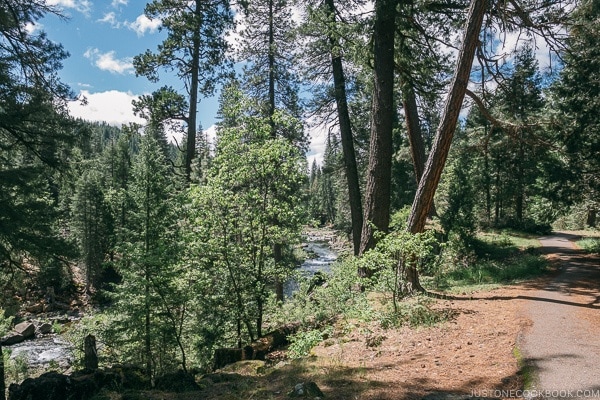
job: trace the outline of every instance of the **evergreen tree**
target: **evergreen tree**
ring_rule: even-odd
[[[173,70],[186,86],[188,111],[183,118],[187,126],[187,135],[185,165],[185,177],[190,181],[192,166],[192,161],[195,157],[197,132],[197,108],[200,94],[207,95],[213,94],[217,83],[223,76],[228,64],[224,62],[227,45],[223,36],[233,21],[228,0],[195,0],[191,2],[180,0],[154,0],[145,7],[145,14],[149,19],[160,18],[162,22],[162,29],[167,31],[167,37],[163,43],[159,45],[156,54],[149,50],[134,58],[136,73],[145,77],[154,82],[159,81],[159,69]]]
[[[127,193],[131,200],[131,205],[128,209],[127,227],[123,242],[118,248],[120,255],[117,266],[123,282],[116,286],[116,303],[111,312],[115,315],[114,324],[111,328],[114,342],[119,343],[124,359],[144,364],[147,376],[152,378],[157,374],[175,370],[178,364],[187,369],[186,348],[182,337],[184,333],[181,328],[182,321],[187,315],[184,306],[190,299],[181,295],[190,291],[177,284],[178,279],[185,281],[185,274],[178,267],[177,260],[181,257],[174,208],[175,203],[171,185],[169,171],[159,144],[155,139],[149,136],[143,136],[140,145],[140,153],[134,158],[131,182]],[[172,350],[179,349],[179,358]]]
[[[32,262],[58,258],[68,253],[67,244],[59,234],[58,217],[58,188],[57,168],[62,167],[61,149],[72,140],[70,124],[66,117],[66,101],[71,99],[71,92],[56,77],[62,61],[68,55],[61,46],[49,40],[44,32],[29,33],[23,28],[29,23],[35,23],[53,9],[40,1],[29,1],[1,0],[0,5],[0,270],[20,268],[24,257]]]
[[[96,284],[103,263],[111,245],[111,236],[113,229],[113,221],[104,196],[104,185],[102,181],[101,172],[96,168],[91,168],[82,174],[75,185],[75,191],[72,204],[72,222],[74,226],[74,232],[79,242],[81,254],[85,265],[86,293]]]
[[[541,80],[536,59],[531,47],[527,46],[517,52],[514,62],[514,69],[510,77],[500,86],[497,96],[496,109],[509,121],[513,123],[516,129],[504,132],[507,136],[503,142],[500,150],[504,153],[504,167],[511,180],[505,188],[505,194],[511,197],[514,205],[514,218],[518,224],[523,224],[527,197],[537,177],[536,171],[539,157],[535,150],[542,150],[536,140],[535,128],[532,128],[533,123],[538,117],[543,105],[541,89]]]
[[[596,227],[598,211],[600,207],[600,163],[598,155],[600,151],[600,120],[598,113],[600,94],[599,76],[600,72],[600,50],[596,44],[600,36],[598,21],[600,13],[600,4],[594,0],[586,0],[581,3],[574,14],[574,22],[571,27],[566,51],[563,56],[564,66],[557,82],[552,86],[551,110],[557,110],[556,121],[556,136],[563,146],[568,159],[567,172],[562,172],[562,187],[570,188],[568,200],[582,202],[587,210],[586,225]]]
[[[244,23],[244,28],[240,33],[242,39],[238,57],[247,62],[243,74],[243,92],[257,103],[256,110],[260,115],[271,119],[272,135],[285,137],[300,148],[305,149],[306,141],[303,130],[287,131],[285,126],[277,126],[274,119],[274,115],[277,110],[284,111],[300,121],[302,110],[298,94],[299,88],[294,66],[295,46],[293,34],[295,27],[291,15],[292,11],[291,6],[287,0],[250,0],[243,9]]]

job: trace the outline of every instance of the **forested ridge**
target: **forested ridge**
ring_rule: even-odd
[[[308,331],[327,326],[339,314],[364,307],[370,292],[382,291],[391,298],[389,321],[398,319],[404,298],[429,290],[438,290],[448,269],[461,268],[481,255],[481,232],[515,231],[541,235],[555,228],[596,229],[600,203],[599,24],[600,3],[595,0],[428,1],[361,0],[153,1],[145,5],[147,18],[161,18],[165,39],[156,49],[142,50],[134,59],[136,78],[159,82],[165,74],[176,75],[184,91],[166,86],[133,102],[134,111],[147,122],[118,127],[69,117],[68,103],[77,97],[58,78],[69,51],[40,31],[30,32],[24,26],[61,11],[39,0],[0,0],[0,281],[3,291],[0,307],[8,324],[34,302],[65,302],[84,299],[87,316],[71,331],[74,342],[92,333],[101,346],[98,354],[102,367],[124,364],[139,366],[151,387],[160,376],[177,371],[211,371],[215,349],[244,347],[291,322]],[[348,244],[336,271],[322,287],[298,278],[296,268],[302,258],[302,231],[306,226],[335,228]],[[219,113],[215,139],[208,137],[196,121],[199,100],[219,92]],[[306,154],[314,126],[321,126],[327,136],[323,160],[307,165]],[[301,291],[285,299],[283,285],[291,279],[301,280]],[[183,140],[173,144],[166,137],[174,129],[182,129]],[[237,47],[225,37],[242,24]],[[233,63],[244,65],[236,74]]]

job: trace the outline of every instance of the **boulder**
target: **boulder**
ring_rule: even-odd
[[[14,326],[14,331],[22,335],[27,339],[35,336],[35,326],[33,323],[29,322],[22,322]]]
[[[48,372],[36,378],[29,378],[25,380],[19,385],[15,384],[11,384],[9,388],[9,400],[27,400],[34,399],[57,400],[74,399],[83,400],[90,399],[98,392],[99,388],[93,376],[80,377],[76,379],[70,377],[56,372]]]
[[[188,373],[184,372],[180,370],[179,372],[167,374],[157,378],[155,386],[156,389],[165,391],[174,392],[183,392],[196,391],[200,389],[200,388],[196,382],[194,376]]]
[[[34,400],[38,399],[51,400],[85,400],[94,398],[102,388],[120,391],[133,389],[140,390],[149,388],[149,381],[138,367],[114,367],[106,370],[99,370],[91,372],[86,370],[75,372],[71,376],[54,372],[48,372],[36,378],[28,378],[19,385],[11,384],[9,388],[9,400]]]
[[[0,344],[4,346],[8,346],[19,343],[23,342],[26,338],[24,336],[20,334],[15,332],[11,332],[0,340]]]
[[[26,311],[33,314],[38,314],[43,312],[45,306],[44,304],[40,302],[41,303],[36,303],[28,306],[25,308],[25,312]]]
[[[52,325],[48,323],[41,323],[37,328],[37,332],[42,335],[45,334],[51,333],[52,331]]]
[[[309,398],[315,400],[324,398],[325,396],[315,382],[308,382],[304,383],[300,383],[296,385],[292,391],[288,393],[288,397],[293,398]]]

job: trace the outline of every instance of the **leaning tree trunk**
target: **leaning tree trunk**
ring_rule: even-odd
[[[374,91],[372,107],[370,149],[363,222],[359,254],[363,254],[375,246],[374,229],[386,232],[389,226],[391,186],[392,143],[392,133],[395,111],[393,99],[394,73],[394,59],[395,21],[397,0],[376,0],[375,5],[375,20],[373,37],[374,47]],[[364,268],[360,268],[358,272],[360,277],[370,277],[374,271]]]
[[[347,100],[345,77],[339,47],[339,42],[333,33],[329,33],[329,39],[334,87],[334,94],[336,103],[344,161],[345,172],[348,186],[348,192],[352,225],[352,231],[354,254],[358,255],[360,247],[361,236],[361,232],[363,224],[362,203],[356,157]],[[335,9],[334,0],[326,0],[325,3],[327,7],[328,19],[328,23],[335,24]]]
[[[405,84],[403,88],[403,105],[407,128],[407,134],[409,142],[414,171],[417,185],[419,184],[423,174],[426,160],[425,149],[425,145],[419,120],[418,110],[415,91],[413,87],[407,84]],[[433,217],[437,214],[435,209],[435,205],[433,202],[431,208],[429,211],[429,216]]]
[[[428,214],[448,155],[467,87],[472,64],[475,52],[479,43],[479,37],[488,0],[472,0],[470,7],[462,45],[453,79],[439,126],[436,133],[433,146],[431,151],[410,212],[407,228],[410,233],[418,233],[423,232]],[[416,291],[423,290],[420,284],[418,274],[414,263],[409,263],[404,272],[408,291]]]

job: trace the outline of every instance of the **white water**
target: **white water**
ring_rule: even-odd
[[[46,336],[29,340],[9,346],[4,346],[4,349],[11,352],[10,359],[14,361],[18,358],[25,358],[29,367],[42,367],[54,363],[61,367],[69,367],[73,361],[73,353],[70,343],[57,336],[52,336]]]
[[[331,272],[331,266],[337,259],[337,254],[330,246],[328,242],[314,240],[312,242],[310,236],[304,249],[309,253],[311,258],[306,259],[298,268],[298,272],[301,278],[311,278],[316,272],[321,272],[326,274]],[[284,286],[284,292],[286,297],[291,297],[293,293],[299,289],[299,284],[297,279],[290,279]]]

